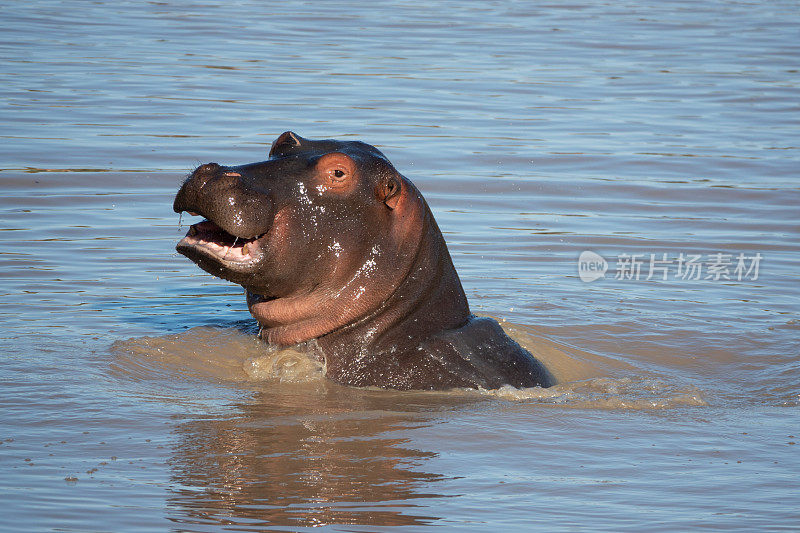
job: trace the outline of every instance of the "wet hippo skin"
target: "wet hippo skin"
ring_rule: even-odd
[[[201,215],[207,219],[191,227],[176,249],[211,274],[245,287],[248,307],[261,328],[261,338],[272,344],[286,346],[307,343],[324,362],[327,377],[345,385],[401,389],[494,388],[507,384],[517,387],[548,386],[554,382],[544,366],[504,333],[494,319],[473,317],[443,238],[429,208],[419,191],[373,146],[357,141],[309,140],[287,131],[274,142],[267,161],[236,166],[201,165],[188,177],[175,198],[174,211]]]

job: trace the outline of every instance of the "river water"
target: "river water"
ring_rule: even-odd
[[[799,6],[797,2],[463,2],[108,2],[1,1],[0,197],[0,460],[3,531],[302,531],[321,526],[331,531],[498,530],[595,531],[796,530],[800,521],[800,283]],[[510,333],[547,364],[560,381],[551,389],[424,393],[351,389],[326,381],[311,360],[293,351],[271,352],[255,339],[241,289],[207,275],[173,251],[187,224],[171,211],[172,197],[189,170],[201,163],[240,164],[264,159],[272,139],[289,128],[308,138],[360,139],[378,146],[424,193],[444,233],[474,312],[499,318]]]

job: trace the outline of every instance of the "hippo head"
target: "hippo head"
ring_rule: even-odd
[[[328,377],[342,384],[410,389],[441,389],[454,387],[547,386],[553,382],[545,367],[506,334],[494,319],[473,317],[443,237],[427,205],[414,185],[399,173],[376,147],[357,141],[309,140],[287,131],[274,142],[267,161],[237,166],[201,165],[185,181],[174,200],[174,211],[204,216],[205,220],[193,225],[176,249],[211,274],[244,286],[250,311],[261,327],[261,337],[274,345],[292,345],[315,339],[315,354],[322,359]]]
[[[362,317],[379,306],[407,275],[419,245],[419,234],[429,210],[413,184],[399,174],[379,149],[358,141],[307,140],[289,131],[274,141],[267,161],[230,167],[212,163],[198,167],[185,181],[174,200],[174,210],[204,217],[202,222],[192,225],[176,249],[211,274],[243,286],[247,290],[250,309],[273,343],[291,344],[319,336]]]

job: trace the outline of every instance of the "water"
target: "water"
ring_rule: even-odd
[[[3,531],[298,531],[320,526],[336,531],[457,529],[628,530],[796,530],[798,521],[800,328],[798,209],[798,6],[796,2],[607,4],[453,3],[170,3],[1,2],[0,283],[2,331],[0,459]],[[271,353],[255,339],[241,289],[206,275],[172,250],[182,233],[171,200],[186,172],[201,162],[237,164],[263,159],[273,138],[289,128],[308,138],[353,138],[377,145],[424,192],[446,237],[474,312],[499,318],[511,334],[547,363],[561,382],[552,389],[425,393],[349,389],[327,382],[301,353]],[[609,263],[605,279],[582,282],[576,259],[591,250]],[[702,279],[683,279],[675,272],[679,255],[701,255]],[[704,279],[717,253],[729,254],[728,279]],[[761,258],[757,275],[734,275],[738,255]],[[625,254],[641,256],[640,279],[626,279]],[[657,269],[648,281],[650,255],[671,260],[665,281]]]

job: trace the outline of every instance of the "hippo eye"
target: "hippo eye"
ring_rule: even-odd
[[[347,179],[349,174],[346,169],[338,168],[328,169],[328,174],[333,182],[343,182]]]
[[[354,185],[356,176],[356,164],[350,157],[345,154],[337,152],[333,152],[324,155],[317,161],[316,166],[320,174],[321,184],[328,188],[345,194]]]

